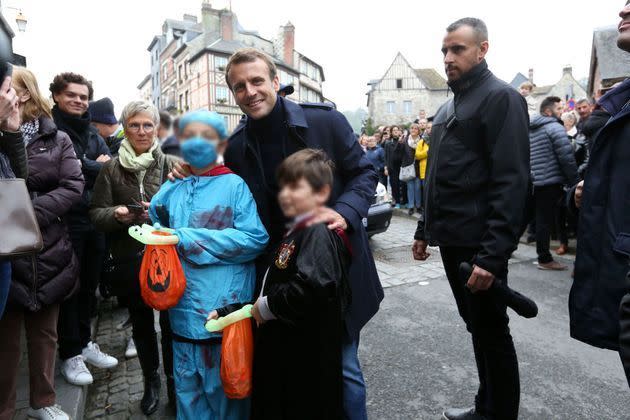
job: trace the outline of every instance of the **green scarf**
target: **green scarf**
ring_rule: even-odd
[[[154,143],[148,151],[137,156],[136,153],[128,139],[125,138],[121,143],[119,154],[119,161],[123,168],[135,173],[143,173],[156,161],[152,153],[158,148],[158,142],[154,140]]]

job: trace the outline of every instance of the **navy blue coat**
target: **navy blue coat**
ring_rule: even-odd
[[[378,176],[356,139],[349,124],[343,115],[325,104],[297,104],[283,98],[277,98],[283,102],[289,144],[286,150],[293,152],[307,147],[324,150],[335,165],[335,177],[329,206],[343,216],[349,225],[348,232],[353,254],[350,269],[350,283],[352,294],[352,300],[346,316],[346,327],[351,337],[356,337],[361,329],[378,310],[380,302],[384,295],[369,245],[364,223],[375,193]],[[243,178],[249,187],[257,204],[259,215],[271,237],[268,250],[272,250],[282,238],[273,233],[279,230],[270,223],[273,218],[269,212],[276,206],[270,206],[267,182],[265,178],[276,174],[264,174],[255,138],[249,127],[246,116],[231,135],[225,157],[225,163],[230,169]]]
[[[569,299],[571,337],[598,347],[619,350],[620,328],[619,313],[622,297],[630,291],[630,279],[627,275],[630,261],[630,172],[628,165],[630,156],[630,106],[624,106],[630,99],[630,80],[626,80],[623,84],[600,99],[600,104],[613,116],[601,130],[594,141],[585,180],[578,227],[578,240],[574,280]]]

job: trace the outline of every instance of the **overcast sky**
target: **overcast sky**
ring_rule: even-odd
[[[399,0],[365,2],[332,0],[307,1],[283,0],[232,0],[232,8],[244,28],[258,31],[266,38],[276,37],[279,26],[291,21],[296,27],[296,49],[323,66],[325,76],[324,95],[336,102],[341,110],[365,107],[368,80],[382,77],[399,50],[414,67],[433,67],[443,75],[440,49],[445,26],[463,16],[475,16],[485,20],[489,28],[490,48],[487,58],[491,69],[500,77],[509,81],[519,71],[525,74],[531,66],[535,71],[534,81],[539,85],[550,84],[558,80],[565,65],[572,64],[575,78],[587,77],[590,60],[593,28],[619,23],[618,13],[626,0],[600,0],[596,2],[540,0],[518,1],[497,1],[445,0],[441,1]],[[48,94],[48,85],[55,73],[66,71],[80,72],[94,82],[95,98],[109,96],[115,101],[117,114],[125,103],[137,97],[137,85],[149,73],[150,57],[146,49],[153,36],[161,32],[161,26],[165,18],[181,19],[184,13],[200,15],[202,0],[119,0],[97,1],[73,0],[2,0],[2,11],[8,21],[15,26],[15,11],[6,8],[10,6],[21,8],[28,20],[26,33],[17,33],[13,50],[26,56],[30,68],[36,73],[42,89]],[[227,7],[229,0],[212,1],[214,8]]]

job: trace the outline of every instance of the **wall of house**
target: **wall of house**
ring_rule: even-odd
[[[419,89],[417,90],[386,90],[382,91],[378,90],[374,91],[370,94],[369,111],[369,116],[372,120],[374,125],[408,124],[417,118],[419,110],[424,109],[428,116],[434,115],[438,108],[449,98],[446,94],[446,91],[433,91],[425,89]],[[393,103],[394,108],[390,105],[387,103]]]

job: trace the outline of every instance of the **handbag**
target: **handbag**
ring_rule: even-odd
[[[416,176],[415,166],[415,162],[411,164],[406,166],[401,167],[399,178],[400,181],[407,182],[413,180]]]
[[[9,259],[31,255],[40,252],[43,248],[43,240],[29,193],[24,180],[19,178],[0,179],[0,234],[2,238],[0,242],[0,260]]]

